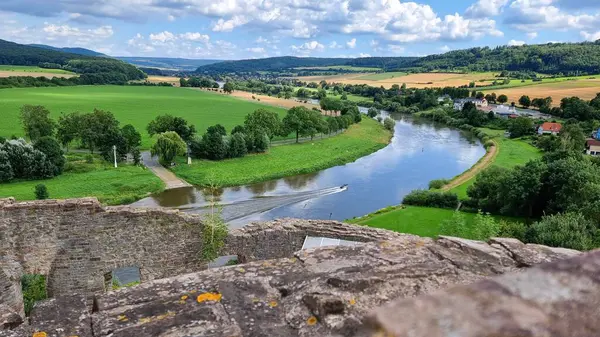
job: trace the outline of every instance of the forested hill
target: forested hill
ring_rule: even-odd
[[[570,74],[581,73],[596,74],[600,73],[600,40],[595,42],[573,43],[555,43],[540,45],[504,46],[493,48],[486,47],[452,51],[444,54],[421,57],[371,57],[350,59],[346,58],[318,58],[282,57],[234,61],[228,61],[200,67],[196,70],[200,73],[222,73],[268,71],[281,71],[304,67],[344,66],[369,67],[379,68],[385,71],[400,71],[404,70],[413,71],[454,71],[458,70],[467,71],[530,71],[551,74]]]
[[[28,46],[46,49],[57,51],[74,54],[89,56],[108,57],[107,55],[91,50],[83,48],[72,47],[74,48],[68,47],[60,48],[47,45],[39,44],[30,44]]]
[[[453,51],[444,54],[427,56],[412,62],[411,66],[424,71],[441,70],[454,70],[461,69],[473,71],[498,71],[502,70],[517,71],[531,71],[551,74],[584,72],[591,74],[600,73],[600,40],[595,42],[575,43],[555,43],[540,45],[508,46],[503,46],[492,49],[488,47]]]
[[[85,75],[86,80],[93,84],[116,83],[122,83],[132,80],[144,79],[146,75],[136,67],[116,59],[101,57],[94,57],[23,45],[3,40],[0,40],[0,65],[7,65],[38,66],[43,68],[64,69],[80,74]]]

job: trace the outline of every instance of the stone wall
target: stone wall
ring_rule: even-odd
[[[96,199],[78,199],[59,201],[40,201],[20,203],[5,200],[0,203],[0,252],[4,255],[13,255],[20,264],[23,272],[48,275],[48,291],[50,296],[75,293],[91,294],[104,291],[104,275],[118,268],[136,266],[140,268],[141,280],[146,281],[205,269],[205,264],[200,260],[202,223],[200,218],[173,211],[137,209],[126,207],[113,207],[103,208]]]
[[[448,237],[432,239],[406,235],[385,241],[354,246],[328,247],[297,252],[294,257],[263,261],[256,261],[241,265],[213,269],[145,283],[137,286],[95,296],[95,310],[90,314],[81,296],[60,297],[46,301],[34,309],[30,326],[23,326],[0,337],[27,336],[43,331],[49,337],[119,337],[142,336],[196,337],[289,336],[318,337],[332,336],[481,337],[497,337],[600,336],[600,322],[597,318],[600,296],[600,251],[561,262],[556,261],[578,255],[576,251],[524,244],[515,239],[493,239],[489,243]],[[525,270],[531,265],[551,261],[555,264]],[[439,294],[440,290],[449,288],[447,292]]]
[[[142,282],[206,269],[206,263],[200,259],[202,248],[202,217],[165,209],[149,209],[126,207],[102,207],[95,198],[80,199],[19,202],[9,199],[0,199],[0,258],[0,267],[11,275],[11,286],[4,278],[0,280],[15,295],[10,297],[18,299],[19,280],[22,273],[47,275],[49,296],[54,297],[76,293],[86,294],[89,298],[106,290],[105,274],[123,267],[139,267]],[[287,219],[268,223],[256,223],[230,233],[223,254],[238,255],[242,261],[259,260],[290,257],[301,248],[306,236],[320,236],[364,242],[399,238],[404,235],[387,231],[349,225],[333,221],[307,221]],[[12,300],[1,298],[0,304],[10,303],[13,308],[23,307]]]

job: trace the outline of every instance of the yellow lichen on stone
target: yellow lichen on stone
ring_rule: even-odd
[[[188,297],[187,295],[183,295],[182,297],[181,295],[181,300],[185,301],[186,299],[187,301]]]
[[[237,268],[238,271],[242,273],[245,273],[246,270],[245,269],[240,267],[241,268]]]
[[[40,331],[42,332],[35,332],[33,335],[33,337],[47,337],[47,336],[46,332]]]
[[[261,301],[257,298],[253,298],[252,301],[253,303],[257,303]]]
[[[273,308],[278,306],[278,305],[277,301],[272,300],[272,301],[269,302],[269,306]]]
[[[149,318],[144,317],[146,318],[141,318],[139,321],[140,324],[145,324],[151,322],[151,319]]]
[[[312,316],[307,319],[307,323],[310,327],[311,326],[315,325],[318,321],[316,317],[314,316]]]
[[[355,305],[356,304],[356,300],[353,298],[349,300],[349,304],[351,305]]]
[[[416,247],[423,247],[425,244],[425,242],[421,240],[420,240],[416,242]]]
[[[119,321],[124,322],[128,321],[128,318],[124,315],[119,315],[117,318]]]
[[[220,293],[215,293],[207,292],[209,293],[205,293],[198,295],[197,300],[198,303],[201,303],[207,301],[219,302],[221,300],[222,296]]]

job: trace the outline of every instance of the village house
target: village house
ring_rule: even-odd
[[[488,106],[488,101],[484,98],[480,99],[474,98],[466,98],[462,99],[459,99],[454,101],[454,110],[462,110],[465,104],[470,102],[471,103],[475,104],[477,108],[486,107]]]
[[[588,139],[586,142],[586,150],[585,152],[587,155],[600,156],[600,140],[592,139]]]
[[[544,122],[543,124],[538,127],[538,134],[540,135],[547,134],[558,135],[562,129],[562,125],[560,123]]]

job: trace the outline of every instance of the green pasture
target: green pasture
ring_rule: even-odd
[[[58,69],[52,69],[42,68],[35,66],[26,66],[4,65],[0,65],[0,71],[7,72],[29,72],[40,73],[63,74],[67,74],[74,75],[74,73],[66,70]]]

